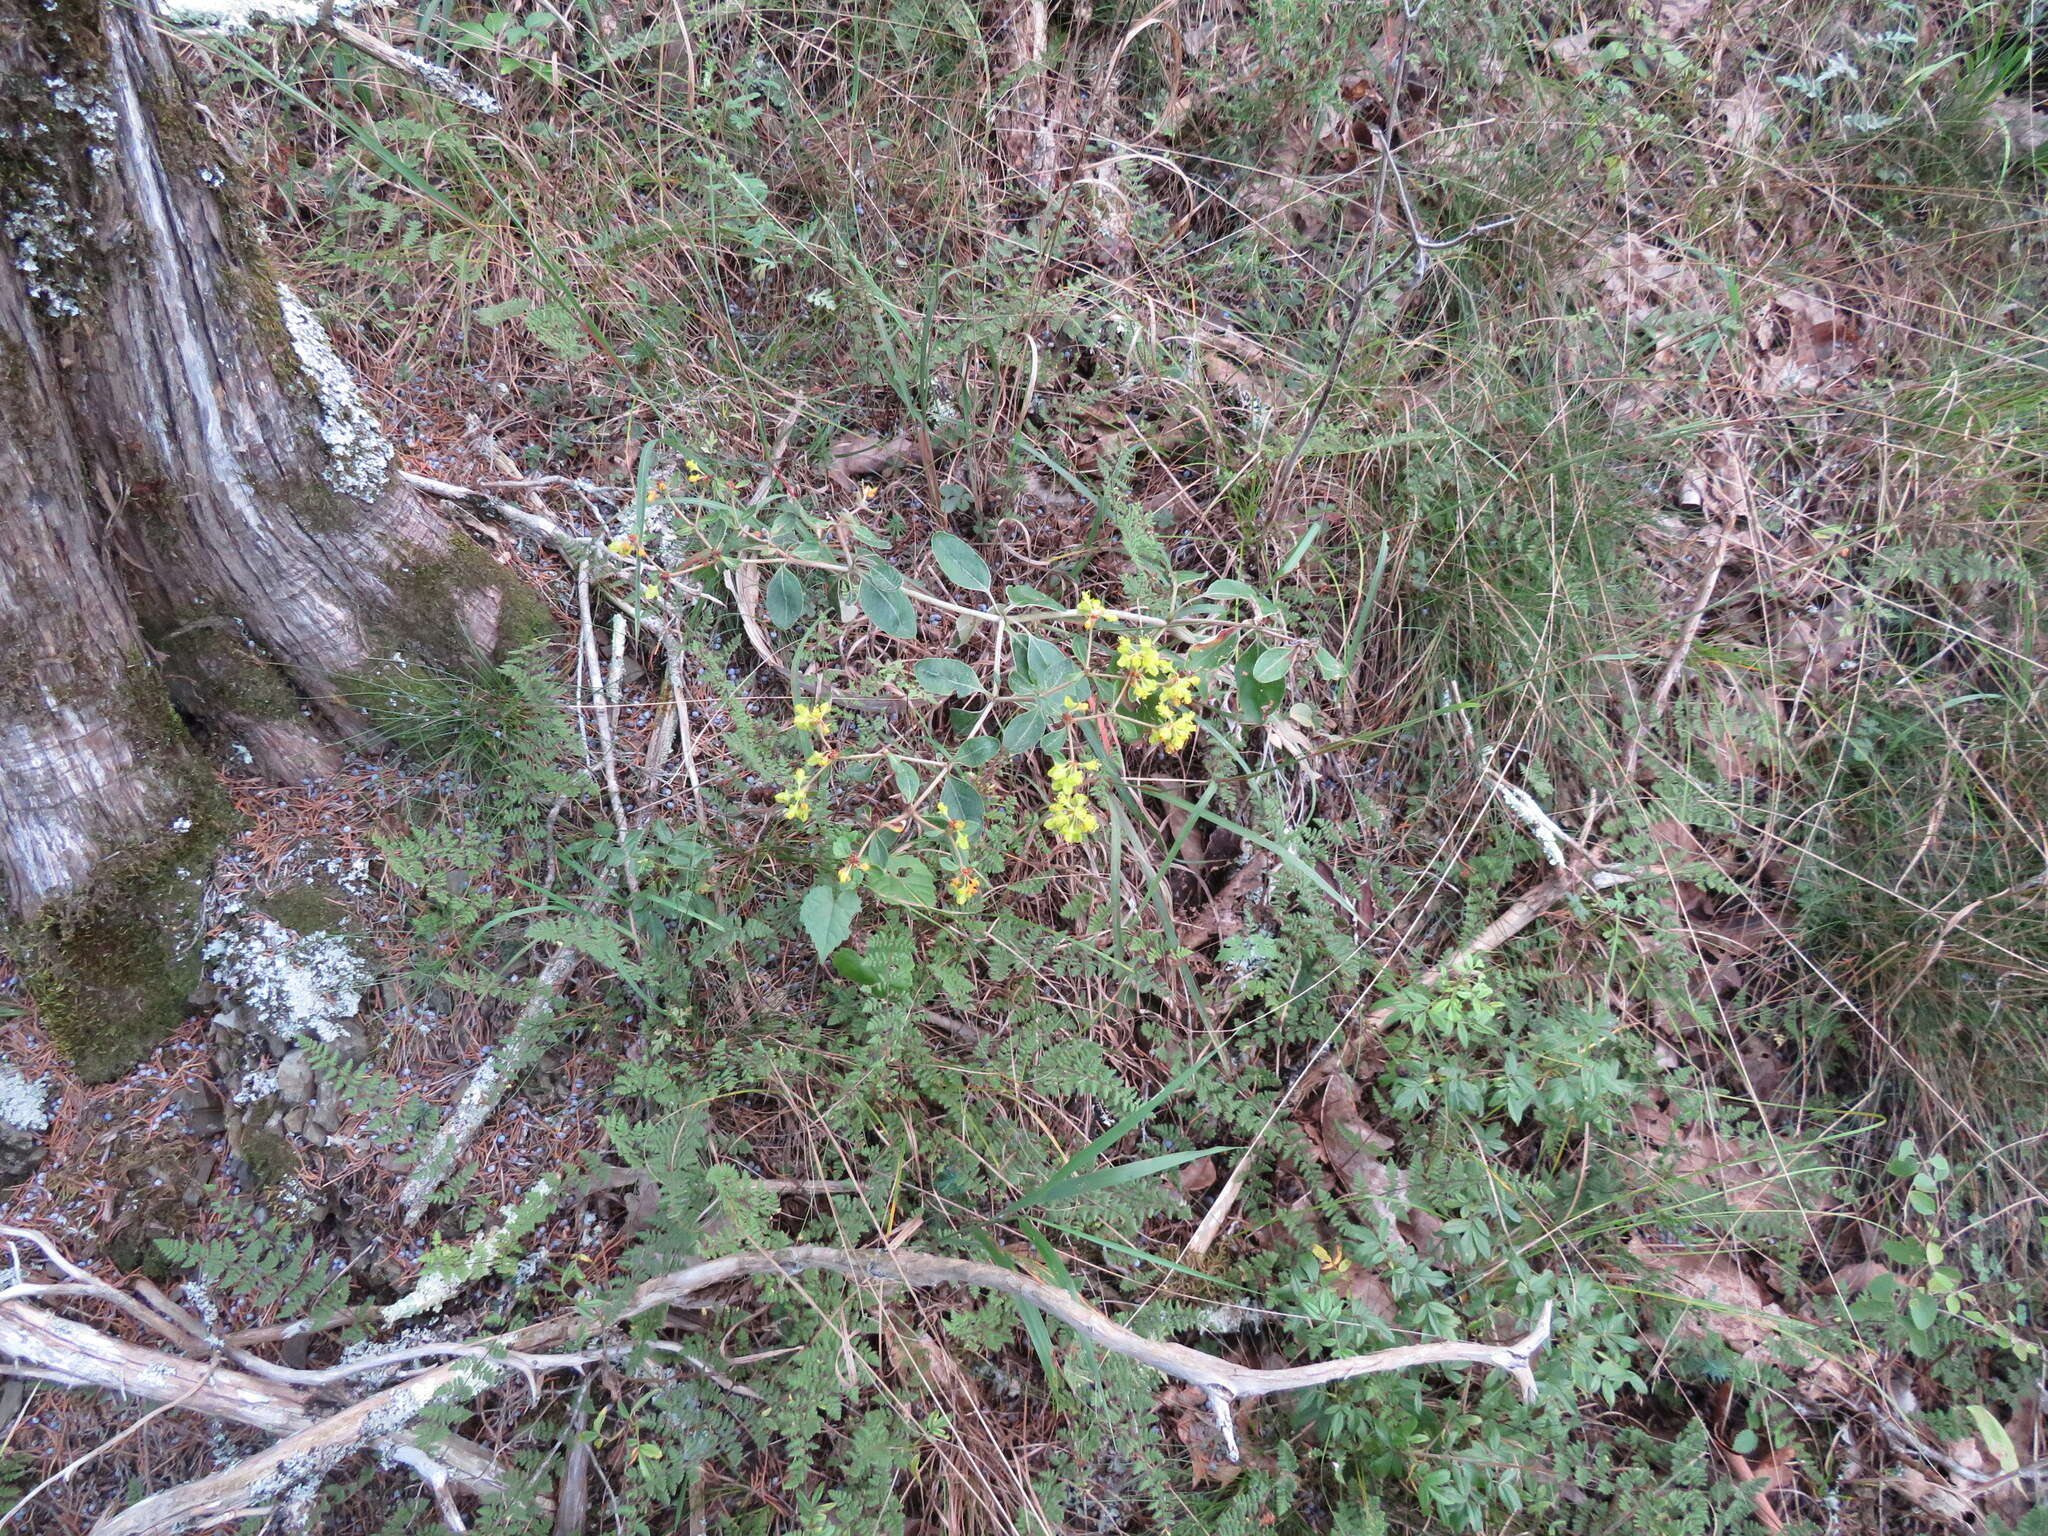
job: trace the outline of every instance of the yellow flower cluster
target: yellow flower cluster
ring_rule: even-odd
[[[1200,681],[1198,674],[1180,672],[1172,659],[1163,654],[1150,636],[1136,641],[1127,635],[1118,637],[1116,666],[1126,673],[1128,691],[1135,700],[1154,703],[1160,717],[1147,733],[1152,741],[1170,751],[1181,751],[1191,741],[1199,725],[1193,705]]]
[[[1100,827],[1100,821],[1083,792],[1085,775],[1100,768],[1099,761],[1091,758],[1084,761],[1065,760],[1054,764],[1047,773],[1055,793],[1049,811],[1042,824],[1049,832],[1070,843],[1082,843]]]
[[[970,841],[966,821],[955,816],[947,804],[939,801],[936,806],[937,813],[945,822],[955,848],[961,850],[967,849]]]
[[[949,889],[957,905],[965,905],[977,896],[982,888],[978,875],[973,869],[963,867],[956,872],[949,882]]]
[[[1094,629],[1100,615],[1108,610],[1106,605],[1091,593],[1083,592],[1076,604],[1076,611],[1083,617],[1083,628],[1089,630]]]
[[[822,734],[826,727],[832,706],[827,701],[815,704],[796,703],[794,707],[794,726],[796,730]]]
[[[806,769],[800,768],[795,770],[791,789],[775,793],[774,801],[784,807],[784,819],[802,822],[810,818],[813,808],[809,783],[810,775]]]

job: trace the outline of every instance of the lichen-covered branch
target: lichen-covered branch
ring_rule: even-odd
[[[422,1473],[440,1500],[449,1484],[483,1493],[503,1485],[489,1455],[455,1436],[440,1440],[429,1453],[413,1440],[410,1425],[442,1393],[474,1393],[511,1368],[536,1385],[541,1374],[627,1357],[617,1345],[589,1348],[593,1319],[583,1312],[561,1314],[505,1334],[432,1347],[464,1351],[461,1358],[414,1371],[392,1386],[322,1415],[307,1390],[344,1383],[351,1372],[301,1372],[266,1366],[264,1374],[134,1345],[24,1299],[0,1300],[0,1373],[124,1392],[260,1428],[281,1438],[276,1446],[209,1477],[156,1494],[100,1520],[93,1536],[175,1536],[231,1517],[260,1514],[314,1489],[330,1468],[356,1449],[379,1446]],[[1527,1399],[1537,1393],[1531,1361],[1552,1336],[1552,1306],[1546,1300],[1529,1332],[1508,1345],[1445,1339],[1295,1366],[1255,1368],[1168,1340],[1146,1338],[1076,1295],[1013,1269],[942,1255],[802,1245],[708,1260],[639,1284],[613,1322],[699,1301],[703,1293],[739,1280],[826,1272],[862,1282],[918,1288],[956,1287],[996,1291],[1062,1322],[1098,1347],[1201,1390],[1231,1459],[1239,1459],[1235,1413],[1239,1403],[1372,1375],[1436,1365],[1479,1365],[1509,1374]],[[72,1289],[113,1290],[89,1275]],[[410,1357],[401,1351],[381,1363],[402,1367]],[[302,1389],[273,1375],[313,1379]],[[56,1256],[60,1274],[74,1269]],[[261,1364],[236,1350],[242,1364]]]

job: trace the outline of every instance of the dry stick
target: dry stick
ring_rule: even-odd
[[[302,1394],[293,1388],[266,1382],[248,1373],[131,1344],[25,1301],[0,1302],[0,1371],[19,1377],[143,1397],[162,1403],[176,1401],[193,1411],[281,1436],[298,1433],[316,1422]],[[407,1458],[417,1468],[432,1464],[434,1475],[481,1494],[504,1488],[504,1472],[486,1450],[461,1437],[449,1436],[437,1441],[430,1459],[423,1454]],[[393,1448],[415,1449],[410,1432],[401,1430],[390,1437]]]
[[[1510,1345],[1444,1341],[1407,1345],[1307,1365],[1269,1369],[1250,1367],[1170,1341],[1149,1339],[1116,1322],[1077,1296],[1015,1270],[947,1256],[807,1246],[709,1260],[639,1285],[621,1319],[694,1301],[698,1293],[740,1278],[824,1271],[875,1283],[918,1287],[968,1286],[1002,1293],[1068,1325],[1098,1347],[1199,1388],[1211,1410],[1230,1459],[1240,1460],[1234,1409],[1241,1402],[1366,1376],[1439,1364],[1474,1364],[1505,1371],[1529,1400],[1537,1391],[1530,1361],[1551,1337],[1553,1308],[1546,1300],[1531,1331]],[[272,1507],[283,1493],[319,1476],[354,1450],[380,1443],[410,1449],[405,1429],[444,1388],[480,1388],[505,1364],[533,1370],[580,1365],[609,1352],[543,1356],[528,1351],[574,1338],[589,1320],[571,1312],[477,1344],[492,1347],[493,1358],[468,1358],[426,1370],[318,1422],[295,1424],[273,1447],[211,1476],[162,1492],[99,1521],[92,1536],[170,1536]],[[73,1324],[103,1347],[248,1382],[267,1397],[278,1389],[216,1366],[202,1367],[129,1346]],[[19,1302],[0,1308],[0,1326],[14,1311],[40,1311]],[[211,1382],[204,1376],[184,1394],[196,1398]],[[17,1354],[2,1331],[0,1349]]]
[[[503,1043],[478,1067],[449,1117],[444,1121],[398,1194],[405,1224],[417,1222],[459,1158],[519,1072],[535,1053],[556,1005],[558,992],[581,957],[570,946],[557,946],[534,982],[539,991],[522,1009]]]
[[[1671,655],[1654,688],[1650,704],[1637,731],[1631,734],[1618,780],[1624,788],[1633,780],[1644,736],[1658,723],[1681,675],[1707,613],[1711,607],[1729,559],[1738,511],[1732,505],[1723,516],[1720,533],[1705,577],[1685,619]]]
[[[593,714],[599,740],[603,777],[621,845],[622,863],[628,888],[638,895],[637,876],[630,857],[629,828],[618,781],[616,747],[611,715],[613,710],[612,687],[599,658],[588,579],[588,565],[579,568],[578,599],[581,623],[580,648],[594,703]],[[622,630],[615,632],[614,649],[615,658],[623,651]]]
[[[1544,910],[1567,893],[1576,881],[1570,876],[1548,880],[1511,905],[1470,942],[1448,958],[1425,971],[1408,985],[1427,989],[1476,958],[1499,948],[1526,928]],[[1251,1145],[1241,1154],[1180,1257],[1183,1262],[1208,1254],[1240,1195],[1266,1131],[1290,1105],[1297,1093],[1315,1079],[1327,1053],[1320,1051],[1284,1090]],[[1389,1001],[1373,1011],[1338,1051],[1338,1064],[1348,1066],[1365,1046],[1376,1040],[1393,1016],[1396,1004]]]
[[[628,1316],[684,1300],[700,1289],[743,1275],[823,1270],[852,1278],[914,1287],[968,1286],[997,1291],[1067,1324],[1097,1346],[1201,1389],[1232,1461],[1240,1460],[1233,1410],[1236,1402],[1430,1364],[1480,1364],[1507,1372],[1530,1401],[1537,1391],[1529,1361],[1551,1336],[1553,1308],[1547,1299],[1531,1332],[1509,1346],[1452,1341],[1408,1345],[1303,1366],[1269,1369],[1249,1367],[1172,1342],[1147,1339],[1116,1322],[1074,1294],[1017,1271],[974,1261],[927,1254],[848,1250],[807,1245],[710,1261],[640,1285]]]
[[[691,793],[694,815],[700,823],[705,819],[706,810],[696,753],[694,731],[690,719],[690,706],[684,683],[683,653],[680,634],[672,632],[664,641],[664,655],[675,722]]]
[[[433,91],[485,116],[497,116],[503,108],[489,92],[469,83],[453,71],[385,41],[333,14],[331,5],[323,5],[318,27],[381,63],[411,76]]]
[[[97,1521],[91,1536],[173,1536],[264,1513],[321,1478],[346,1455],[361,1447],[390,1439],[420,1414],[445,1387],[488,1381],[490,1373],[465,1360],[437,1367],[364,1399],[215,1474],[157,1493]],[[453,1509],[437,1496],[444,1509]]]

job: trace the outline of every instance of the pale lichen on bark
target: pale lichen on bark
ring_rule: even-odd
[[[329,455],[324,478],[333,490],[366,502],[374,501],[384,491],[396,452],[364,401],[352,373],[333,348],[323,324],[285,282],[277,285],[281,313],[302,371],[319,396],[317,429]]]

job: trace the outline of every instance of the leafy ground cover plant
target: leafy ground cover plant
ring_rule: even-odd
[[[381,962],[374,1051],[314,1057],[349,1116],[331,1141],[239,1131],[210,1196],[164,1201],[123,1256],[249,1329],[313,1311],[337,1326],[315,1351],[389,1348],[399,1326],[468,1339],[576,1308],[597,1319],[654,1274],[808,1243],[989,1262],[1075,1294],[1139,1332],[1268,1367],[1416,1341],[1512,1337],[1554,1305],[1533,1404],[1491,1375],[1375,1375],[1246,1406],[1233,1461],[1202,1399],[996,1295],[876,1289],[837,1273],[739,1283],[684,1345],[643,1318],[636,1346],[537,1402],[510,1379],[426,1415],[514,1470],[478,1528],[647,1530],[1886,1530],[2039,1528],[2040,1400],[2042,195],[2037,16],[1994,8],[1616,6],[1573,15],[1457,5],[1099,8],[909,1],[885,7],[357,11],[354,17],[496,93],[488,118],[326,37],[272,34],[209,44],[213,112],[239,141],[282,247],[431,477],[554,599],[566,633],[483,688],[416,675],[368,703],[412,764],[299,795],[237,787],[259,824],[241,877],[261,900],[346,805],[386,883],[347,894]],[[67,1089],[57,1157],[16,1196],[15,1220],[78,1233],[110,1184],[154,1185],[84,1128],[138,1088]],[[76,1525],[143,1468],[198,1465],[193,1437],[164,1419],[40,1499]],[[334,1531],[419,1529],[433,1500],[367,1460],[308,1494]],[[46,1408],[18,1443],[58,1467],[88,1424]],[[213,1072],[195,1035],[175,1071]]]

